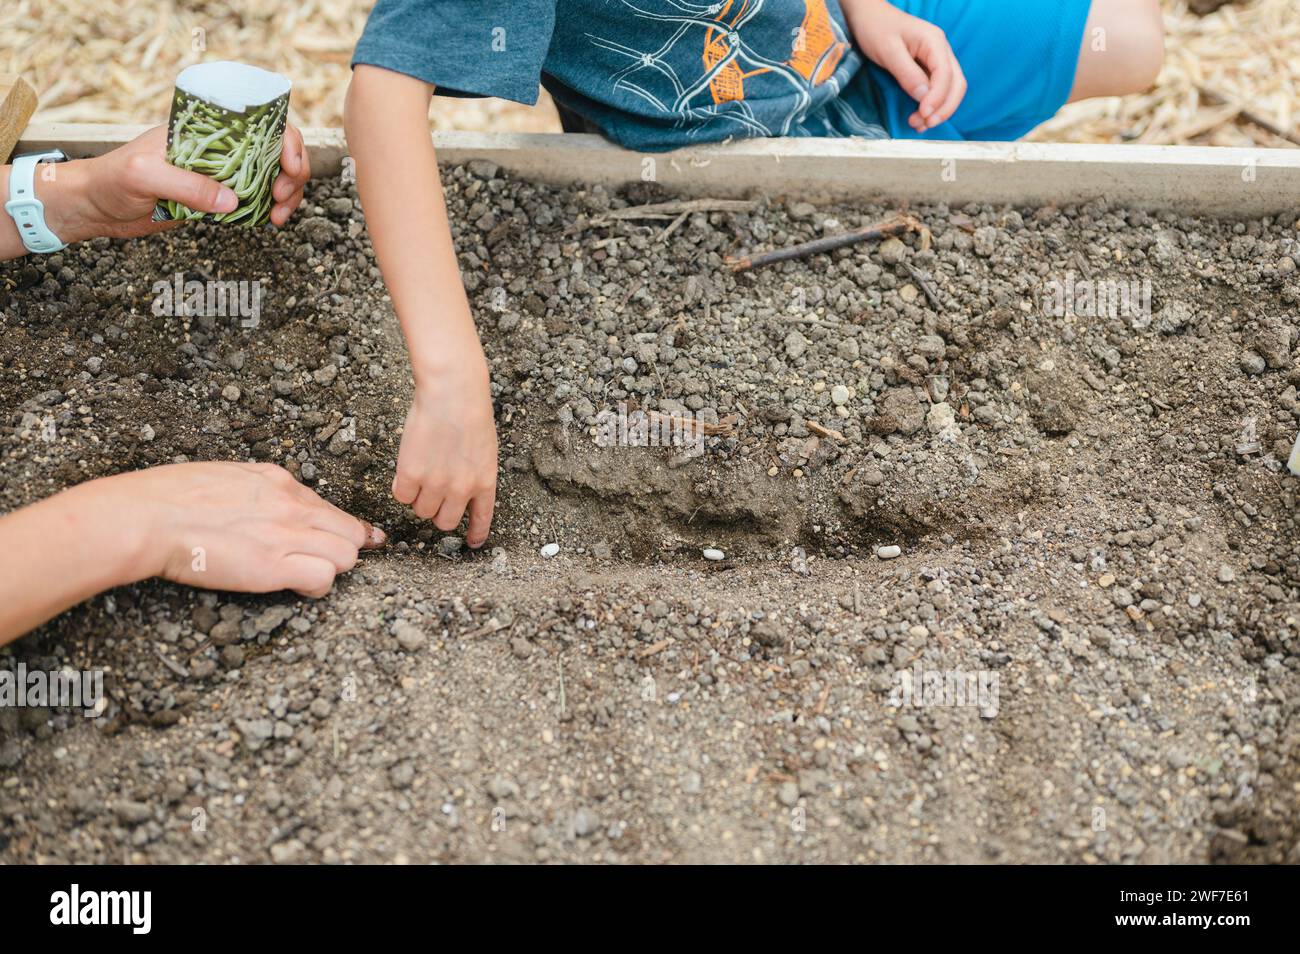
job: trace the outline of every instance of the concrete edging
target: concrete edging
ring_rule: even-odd
[[[456,163],[482,157],[515,174],[543,181],[619,185],[652,178],[671,190],[692,194],[733,195],[760,192],[819,200],[876,198],[894,201],[1064,206],[1100,198],[1125,207],[1250,218],[1295,210],[1300,203],[1300,150],[1164,146],[1025,143],[959,143],[825,139],[761,139],[654,154],[626,151],[594,135],[434,132],[433,137],[441,161]],[[135,138],[147,125],[38,124],[29,126],[18,146],[23,151],[59,147],[75,157],[98,155]],[[347,151],[342,129],[308,128],[303,130],[317,178],[340,174]]]

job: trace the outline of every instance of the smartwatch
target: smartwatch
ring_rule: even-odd
[[[4,207],[6,212],[13,218],[23,243],[29,252],[47,254],[61,250],[66,246],[49,228],[45,220],[43,203],[37,198],[34,185],[36,166],[42,162],[57,163],[67,161],[69,156],[56,149],[46,152],[15,157],[12,162],[9,180],[9,198]]]

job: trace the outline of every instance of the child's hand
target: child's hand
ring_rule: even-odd
[[[418,517],[432,520],[441,531],[451,532],[459,525],[468,504],[470,517],[466,538],[470,548],[480,548],[486,540],[492,520],[496,487],[498,447],[486,364],[476,344],[477,355],[461,369],[450,369],[417,383],[416,392],[405,423],[392,491],[397,501],[411,506]]]
[[[497,471],[497,445],[488,369],[464,289],[441,188],[437,159],[427,124],[432,86],[411,76],[358,63],[348,93],[345,124],[370,237],[407,342],[416,389],[402,437],[393,489],[394,497],[445,532],[456,530],[468,504],[470,516],[466,540],[477,549],[487,540],[493,513]]]
[[[919,103],[918,109],[909,119],[910,126],[918,132],[923,132],[949,120],[965,96],[967,84],[960,66],[943,32],[939,27],[900,11],[885,0],[844,0],[842,8],[858,46],[871,61],[891,74],[903,89]]]

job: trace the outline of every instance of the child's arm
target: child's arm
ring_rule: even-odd
[[[492,520],[497,474],[497,444],[487,367],[460,276],[427,120],[432,86],[401,73],[358,63],[348,91],[344,122],[370,236],[408,345],[416,390],[403,433],[393,488],[395,498],[444,531],[455,530],[468,504],[470,514],[467,541],[472,548],[484,544]]]
[[[960,105],[967,87],[961,67],[943,32],[939,27],[899,10],[886,0],[841,0],[842,11],[857,44],[871,61],[891,74],[903,89],[918,102],[918,110],[909,118],[909,124],[918,132],[924,132],[948,120]]]

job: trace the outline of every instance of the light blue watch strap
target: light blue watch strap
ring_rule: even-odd
[[[36,197],[34,183],[36,166],[44,159],[64,159],[62,152],[56,151],[18,157],[13,160],[9,180],[9,198],[5,205],[5,211],[13,218],[24,245],[30,252],[47,254],[61,250],[66,246],[48,227],[45,220],[43,203]]]

